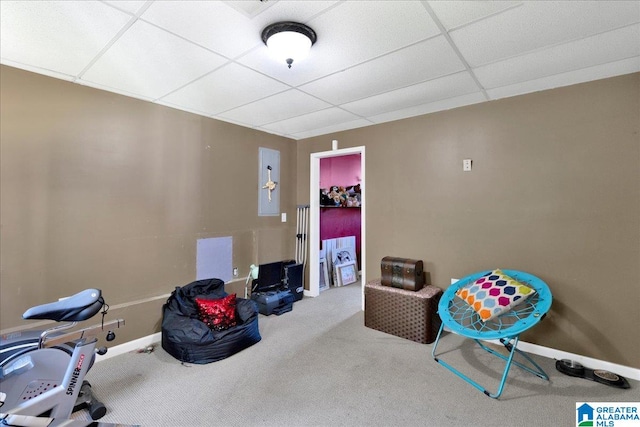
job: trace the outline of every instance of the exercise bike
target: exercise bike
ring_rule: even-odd
[[[0,413],[12,415],[45,416],[57,419],[69,419],[74,411],[83,408],[87,408],[92,419],[97,420],[106,414],[106,406],[96,399],[92,392],[90,383],[84,379],[86,374],[93,364],[97,353],[102,355],[107,352],[106,346],[96,349],[97,337],[101,332],[106,332],[106,341],[112,341],[116,338],[112,329],[124,326],[124,319],[118,319],[105,322],[104,317],[109,307],[105,302],[99,289],[88,289],[59,301],[32,307],[23,314],[23,319],[43,319],[66,323],[42,331],[20,332],[0,337]],[[100,312],[103,318],[100,324],[68,332],[62,332],[74,327],[79,322],[90,319]]]

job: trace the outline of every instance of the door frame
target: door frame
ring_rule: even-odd
[[[309,289],[304,291],[305,296],[315,297],[320,295],[319,284],[319,278],[320,270],[319,265],[320,231],[320,203],[319,199],[320,181],[320,160],[324,158],[336,157],[354,154],[360,154],[361,158],[361,206],[360,210],[361,216],[361,270],[362,308],[364,311],[364,285],[366,282],[366,210],[367,204],[365,195],[366,191],[365,178],[365,146],[347,148],[314,153],[310,153],[310,200],[309,223]]]

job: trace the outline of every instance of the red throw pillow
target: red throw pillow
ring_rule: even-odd
[[[236,294],[230,294],[223,298],[211,300],[199,298],[195,298],[198,309],[198,313],[199,319],[207,325],[211,329],[215,331],[225,330],[236,325],[235,313],[236,305]]]

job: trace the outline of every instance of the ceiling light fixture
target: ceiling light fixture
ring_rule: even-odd
[[[307,56],[312,45],[316,42],[317,38],[315,31],[306,25],[299,23],[288,21],[271,24],[262,31],[262,40],[275,58],[288,64],[288,68],[291,68],[293,62],[302,60]]]

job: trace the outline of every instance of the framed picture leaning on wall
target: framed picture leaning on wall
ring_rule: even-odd
[[[325,258],[321,258],[320,261],[320,267],[319,271],[320,275],[319,280],[319,291],[323,291],[329,288],[329,283],[328,268],[327,263]]]
[[[356,282],[358,278],[357,266],[355,261],[351,261],[341,264],[335,265],[337,279],[336,286],[344,286]]]
[[[341,286],[338,281],[337,269],[336,268],[338,265],[345,264],[352,262],[356,264],[356,273],[357,271],[357,261],[355,247],[355,237],[352,236],[338,239],[331,239],[336,243],[340,242],[341,244],[344,239],[353,239],[354,242],[347,245],[345,242],[344,246],[331,248],[330,255],[329,273],[332,278],[332,282],[334,286]]]

